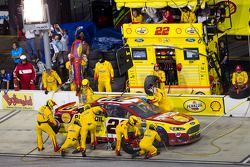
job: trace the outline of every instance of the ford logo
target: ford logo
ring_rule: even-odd
[[[137,38],[136,37],[135,42],[143,42],[145,40],[142,38]]]
[[[189,42],[195,42],[195,39],[193,38],[186,38],[186,41]]]
[[[136,33],[142,35],[149,33],[148,32],[147,28],[143,27],[138,28],[136,29]]]
[[[196,113],[204,111],[206,109],[206,105],[203,101],[195,99],[192,99],[185,101],[183,105],[185,110],[187,110],[187,111]]]

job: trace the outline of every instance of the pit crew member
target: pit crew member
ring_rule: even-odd
[[[160,84],[160,88],[164,93],[165,91],[165,83],[166,79],[165,72],[161,70],[160,69],[160,65],[159,64],[155,64],[154,67],[153,75],[157,76],[159,79]]]
[[[79,102],[84,104],[85,103],[91,103],[93,101],[93,97],[92,97],[94,93],[92,89],[89,84],[89,80],[87,79],[83,79],[82,81],[82,85],[81,94],[79,100]]]
[[[57,89],[57,82],[60,86],[62,83],[61,78],[59,76],[56,71],[52,70],[51,68],[47,68],[46,71],[45,70],[42,74],[43,87],[44,85],[45,94],[47,94],[49,90],[50,91],[56,91]]]

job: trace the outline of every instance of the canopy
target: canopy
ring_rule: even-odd
[[[203,3],[205,6],[205,1],[207,0],[115,0],[118,9],[119,8],[123,7],[134,8],[150,7],[155,8],[163,8],[167,6],[169,6],[174,8],[179,7],[183,7],[188,5],[190,9],[195,9],[196,6],[199,1],[199,5],[202,5],[203,7]]]

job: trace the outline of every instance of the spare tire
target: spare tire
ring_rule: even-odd
[[[158,87],[159,78],[157,76],[153,75],[149,75],[145,78],[144,85],[144,90],[147,95],[152,96],[153,94],[154,93],[150,91],[149,88],[150,88],[154,85]]]
[[[239,91],[239,93],[238,95],[236,89],[232,89],[234,88],[232,86],[229,90],[229,96],[234,99],[242,99],[248,97],[250,94],[249,86],[248,86],[244,88]]]
[[[122,137],[121,146],[124,152],[128,153],[129,154],[133,154],[139,151],[140,147],[139,149],[139,141],[136,141],[136,145],[135,143],[131,144],[133,143],[127,143],[124,141],[124,137],[123,139]]]

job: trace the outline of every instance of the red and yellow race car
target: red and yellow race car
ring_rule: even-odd
[[[146,102],[140,97],[128,97],[121,96],[117,97],[104,97],[97,100],[90,105],[93,106],[100,106],[107,110],[107,117],[99,115],[96,116],[97,130],[97,141],[115,141],[115,129],[118,124],[122,121],[126,119],[131,115],[134,115],[141,118],[143,122],[141,126],[142,132],[150,122],[154,122],[158,127],[157,129],[165,143],[169,145],[181,145],[185,144],[192,143],[200,139],[200,124],[198,120],[188,115],[182,114],[178,112],[169,112],[165,113],[161,112],[159,108],[153,105]],[[84,105],[79,105],[74,102],[68,103],[56,109],[55,118],[66,127],[71,121],[73,117],[78,118],[80,117],[80,113],[84,111]]]

